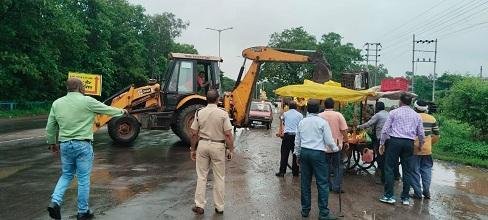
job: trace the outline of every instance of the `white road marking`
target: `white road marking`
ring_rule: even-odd
[[[32,137],[24,138],[9,140],[5,141],[0,141],[0,144],[5,143],[13,142],[17,141],[30,140],[36,138],[43,138],[46,136],[40,136],[36,137]]]

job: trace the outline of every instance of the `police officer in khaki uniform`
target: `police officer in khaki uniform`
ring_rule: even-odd
[[[192,209],[195,214],[200,215],[204,213],[204,209],[206,202],[205,197],[208,171],[212,167],[214,179],[213,195],[215,210],[218,214],[222,214],[224,210],[225,172],[225,160],[231,160],[234,149],[232,131],[232,126],[227,112],[217,107],[219,95],[216,90],[210,90],[207,94],[207,98],[208,106],[195,112],[195,118],[191,126],[192,132],[191,149],[191,160],[196,161],[197,183],[195,197],[195,205]]]

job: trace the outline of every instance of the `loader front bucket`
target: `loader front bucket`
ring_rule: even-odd
[[[323,83],[330,80],[331,78],[330,64],[328,63],[320,53],[314,53],[311,57],[311,61],[314,65],[314,71],[312,75],[312,80],[315,82],[319,83]]]

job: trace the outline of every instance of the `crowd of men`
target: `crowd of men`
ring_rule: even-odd
[[[281,115],[281,125],[277,135],[282,138],[280,168],[276,176],[281,177],[285,175],[290,151],[293,149],[292,172],[294,176],[301,176],[301,191],[302,217],[308,217],[310,210],[310,187],[312,176],[315,176],[317,183],[319,215],[321,219],[335,219],[327,207],[329,191],[336,193],[344,193],[341,187],[344,167],[342,163],[343,153],[349,149],[348,138],[348,128],[345,118],[340,112],[334,111],[334,101],[331,97],[324,101],[308,100],[306,117],[297,110],[297,104],[294,100],[286,102],[287,110]],[[384,195],[378,200],[385,203],[392,204],[396,202],[394,194],[394,181],[400,177],[398,162],[401,161],[403,188],[400,198],[403,205],[410,205],[410,197],[417,199],[430,199],[430,186],[433,162],[431,155],[432,146],[439,138],[439,130],[435,118],[428,114],[428,106],[426,102],[417,99],[412,110],[412,96],[405,93],[400,96],[400,106],[388,113],[383,102],[376,102],[375,113],[367,123],[359,125],[358,129],[373,128],[373,142],[372,147],[378,155],[376,159],[377,165],[376,173],[378,177],[377,183],[384,185]],[[413,187],[414,195],[408,194]],[[325,110],[320,112],[322,102]]]
[[[276,176],[283,177],[287,169],[289,154],[293,153],[292,168],[293,176],[301,176],[301,215],[308,218],[311,208],[311,182],[314,175],[317,183],[319,213],[320,219],[336,219],[328,209],[328,192],[343,193],[342,186],[343,177],[342,153],[349,149],[348,128],[345,118],[340,112],[334,111],[334,99],[328,98],[323,103],[325,110],[321,112],[321,102],[317,100],[307,100],[306,113],[297,111],[297,103],[290,101],[287,110],[281,116],[283,129],[276,135],[282,138],[280,168]],[[415,112],[410,106],[413,98],[404,93],[400,98],[400,107],[387,113],[382,102],[376,103],[376,114],[359,128],[374,127],[376,139],[373,146],[380,155],[377,160],[385,192],[380,202],[395,204],[394,189],[395,171],[398,167],[399,158],[402,166],[403,182],[402,203],[408,206],[410,186],[414,189],[413,198],[419,199],[424,198],[428,199],[432,196],[429,191],[432,169],[431,145],[439,139],[439,129],[435,119],[428,112],[427,103],[420,101],[415,102]],[[84,94],[84,87],[81,79],[71,78],[66,81],[67,95],[53,102],[46,127],[47,141],[53,154],[60,157],[62,173],[55,187],[47,211],[52,219],[61,219],[61,206],[65,192],[76,174],[78,183],[78,208],[77,219],[90,219],[94,217],[93,213],[89,208],[90,179],[94,155],[92,144],[93,138],[92,126],[96,114],[104,114],[112,116],[127,114],[127,110],[110,107]],[[208,105],[196,112],[191,128],[192,132],[190,151],[190,158],[196,162],[197,184],[195,192],[195,205],[191,210],[198,215],[203,215],[206,204],[205,194],[209,170],[213,169],[214,181],[213,193],[215,212],[221,215],[224,211],[225,173],[225,160],[232,160],[234,148],[232,127],[228,113],[224,110],[217,107],[219,94],[215,89],[206,92]],[[201,88],[205,87],[202,79]]]

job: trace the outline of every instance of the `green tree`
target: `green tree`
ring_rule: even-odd
[[[331,32],[332,33],[324,34],[321,38],[321,40],[318,45],[318,51],[324,54],[325,57],[331,66],[332,74],[332,79],[335,81],[340,82],[342,77],[342,73],[348,71],[352,71],[358,68],[356,62],[362,60],[361,54],[361,50],[354,47],[353,43],[342,43],[342,38],[339,34]]]
[[[234,87],[236,81],[226,76],[225,76],[223,72],[221,72],[220,76],[221,86],[221,90],[225,92],[232,91]]]
[[[341,74],[346,71],[351,71],[361,68],[355,63],[361,59],[360,50],[355,48],[351,43],[341,43],[342,37],[336,33],[332,33],[324,34],[318,42],[315,36],[305,31],[303,27],[299,27],[285,30],[281,32],[272,34],[268,44],[271,47],[310,50],[315,50],[323,55],[331,66],[332,75],[332,79],[340,82],[342,77]],[[313,65],[309,64],[273,63],[264,63],[261,68],[261,73],[258,81],[263,84],[266,92],[270,97],[274,97],[274,90],[285,85],[302,83],[304,79],[310,79],[313,72]]]
[[[181,43],[173,43],[171,52],[181,53],[192,54],[198,54],[198,52],[193,45]]]
[[[261,67],[261,73],[258,80],[265,85],[265,90],[268,95],[273,96],[273,90],[284,85],[302,83],[303,79],[307,79],[311,78],[313,67],[311,64],[274,63],[264,63]],[[318,45],[314,36],[306,32],[302,26],[297,28],[287,29],[280,33],[273,33],[269,41],[269,47],[309,50],[315,50]]]
[[[421,76],[415,76],[414,79],[414,88],[415,92],[418,96],[420,99],[430,101],[432,100],[432,80],[428,78],[428,77],[424,75],[419,75]]]
[[[382,64],[381,64],[377,66],[370,65],[368,69],[367,69],[369,74],[370,82],[370,86],[379,85],[380,85],[382,80],[388,77],[388,71],[386,67]]]
[[[487,138],[488,136],[488,124],[486,123],[488,120],[488,81],[482,80],[478,78],[472,78],[470,77],[455,83],[448,95],[441,100],[441,109],[443,114],[451,118],[466,122],[478,128],[480,137]]]
[[[182,31],[188,27],[189,23],[182,20],[183,19],[176,18],[174,14],[165,12],[165,13],[154,15],[147,17],[147,22],[145,31],[143,32],[145,45],[148,51],[146,58],[147,66],[150,73],[163,73],[166,71],[168,62],[167,58],[173,47],[180,49],[180,45],[174,45],[174,38],[180,36]]]
[[[80,58],[84,55],[80,52],[86,48],[84,41],[85,34],[82,23],[71,15],[69,9],[69,4],[60,4],[55,1],[2,1],[2,13],[0,19],[0,39],[2,43],[0,47],[0,89],[1,99],[16,100],[39,100],[51,99],[64,90],[62,84],[67,66],[78,66],[79,62],[72,61]]]
[[[452,74],[448,72],[446,72],[442,74],[442,76],[437,79],[436,84],[436,98],[440,99],[448,95],[451,88],[454,84],[464,79],[466,77],[459,74]]]
[[[65,93],[64,84],[68,71],[74,71],[103,74],[103,81],[102,98],[110,95],[119,89],[131,84],[141,84],[156,73],[161,73],[166,70],[167,56],[172,50],[188,53],[197,53],[193,45],[179,44],[174,41],[189,24],[170,13],[146,15],[143,7],[129,4],[126,0],[103,1],[95,0],[55,0],[33,1],[12,1],[8,0],[0,2],[0,39],[2,43],[0,47],[0,100],[52,100]]]

